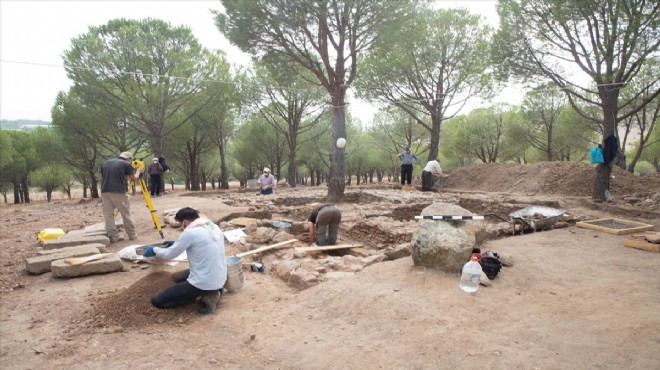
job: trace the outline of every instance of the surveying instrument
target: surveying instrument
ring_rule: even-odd
[[[132,167],[137,170],[142,169],[143,170],[138,179],[139,184],[146,204],[150,211],[152,219],[162,239],[164,239],[164,235],[160,224],[158,220],[157,213],[153,206],[149,191],[143,176],[145,167],[144,161],[138,159],[132,160]],[[135,185],[135,181],[131,179],[128,190],[132,189]]]

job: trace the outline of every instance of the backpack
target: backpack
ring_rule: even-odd
[[[498,274],[501,269],[502,265],[497,254],[490,251],[487,251],[480,255],[478,259],[483,271],[489,279],[494,279]]]

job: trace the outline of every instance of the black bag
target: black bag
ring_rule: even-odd
[[[479,262],[483,271],[489,279],[494,279],[498,274],[501,269],[502,265],[497,254],[489,251],[488,251],[480,255]]]

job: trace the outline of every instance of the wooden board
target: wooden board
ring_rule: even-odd
[[[247,226],[247,224],[252,223],[256,223],[258,219],[254,218],[244,217],[239,217],[234,219],[233,220],[232,218],[231,223],[238,226]]]
[[[416,188],[413,186],[409,186],[404,185],[401,189],[404,191],[416,191]]]
[[[83,264],[88,262],[102,259],[106,257],[115,254],[113,253],[104,253],[102,254],[97,254],[85,257],[72,258],[68,258],[64,259],[64,262],[70,265],[78,265]]]
[[[365,245],[361,244],[344,244],[340,245],[327,246],[315,247],[307,247],[295,248],[295,250],[301,252],[318,251],[333,250],[351,248],[358,247],[362,247]]]
[[[236,256],[241,257],[270,250],[278,248],[285,246],[289,246],[289,244],[299,241],[296,239],[292,239],[290,240],[285,241],[278,243],[262,247],[249,251],[237,254],[236,255]]]
[[[600,231],[616,235],[632,234],[655,229],[653,225],[645,224],[628,220],[613,218],[608,218],[604,219],[600,219],[576,223],[576,227]],[[608,227],[605,225],[598,225],[598,223],[609,223],[616,224],[621,224],[627,226],[624,228],[618,228]]]
[[[626,247],[638,249],[655,252],[660,252],[660,244],[651,243],[645,240],[643,236],[639,237],[634,236],[624,239],[624,246]]]

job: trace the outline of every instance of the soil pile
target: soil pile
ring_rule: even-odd
[[[189,305],[179,308],[163,310],[152,306],[150,300],[153,294],[164,288],[174,284],[170,272],[158,271],[150,274],[139,280],[130,287],[110,295],[98,298],[92,302],[92,308],[85,312],[86,324],[82,326],[89,330],[96,330],[100,329],[114,331],[122,331],[126,329],[140,329],[152,325],[166,323],[173,325],[179,325],[187,323],[192,315],[196,315],[196,305]]]
[[[591,196],[595,174],[595,165],[573,162],[543,162],[529,165],[493,163],[474,165],[457,169],[448,173],[447,177],[440,179],[440,189],[473,190],[491,192],[504,192],[525,193],[539,195],[545,194],[569,196]],[[657,192],[660,187],[660,173],[646,176],[636,176],[615,166],[612,172],[610,191],[616,197],[653,192]]]

